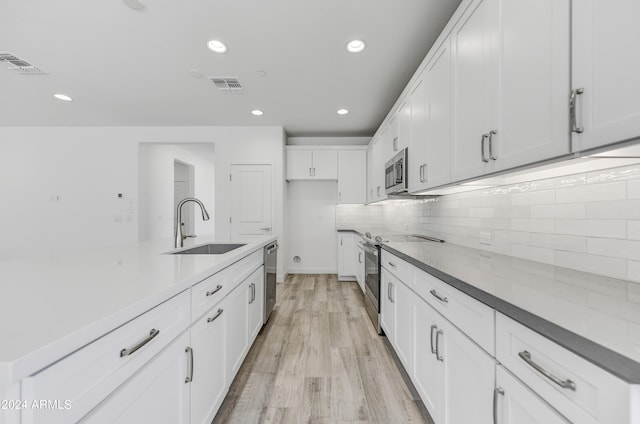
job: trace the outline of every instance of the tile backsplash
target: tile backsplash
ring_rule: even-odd
[[[363,206],[343,211],[341,207],[336,208],[336,223],[365,225],[373,220],[379,226],[377,211],[381,210],[381,223],[387,230],[430,235],[444,239],[448,242],[503,254],[640,283],[640,163],[634,165],[576,174],[441,196],[436,198],[381,206]]]

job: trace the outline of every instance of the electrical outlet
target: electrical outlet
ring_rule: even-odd
[[[479,235],[480,240],[480,244],[487,245],[492,245],[492,233],[490,232],[480,232]]]

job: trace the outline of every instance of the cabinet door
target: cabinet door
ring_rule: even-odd
[[[492,21],[493,16],[498,17],[494,10],[496,0],[480,0],[470,6],[453,30],[452,37],[454,104],[454,124],[453,141],[451,145],[451,166],[452,180],[456,181],[480,175],[490,171],[492,167],[487,150],[482,158],[482,146],[488,148],[485,137],[490,131],[489,122],[496,122],[493,118],[496,106],[492,101],[495,96],[495,83],[492,78],[497,76],[492,57],[492,42],[495,42],[495,26]]]
[[[448,424],[466,424],[470,423],[483,424],[491,424],[493,416],[492,399],[495,380],[495,360],[448,321],[444,320],[440,323],[439,328],[442,332],[437,334],[436,343],[444,368],[444,393],[446,405],[444,422]]]
[[[376,143],[374,138],[370,143],[367,152],[367,203],[374,201],[374,160],[373,145]]]
[[[354,277],[356,274],[355,258],[356,260],[355,250],[356,252],[354,233],[339,232],[338,235],[338,273],[339,277]]]
[[[495,75],[499,82],[499,111],[500,123],[490,122],[490,129],[496,129],[497,133],[491,137],[496,171],[564,155],[569,153],[569,115],[568,100],[570,73],[570,0],[500,0],[499,43],[493,46],[499,59],[499,70]],[[635,100],[633,105],[640,118],[640,107]],[[636,94],[640,95],[640,83],[634,78],[638,90]],[[640,37],[640,30],[634,29],[636,37]],[[607,9],[612,10],[612,6],[607,1]],[[640,59],[635,57],[636,64],[640,64]],[[636,71],[640,71],[640,66],[636,66]]]
[[[407,109],[410,113],[410,118],[408,124],[409,128],[408,173],[408,189],[410,193],[424,189],[425,185],[422,181],[425,177],[421,174],[427,159],[428,150],[427,145],[427,91],[423,73],[417,80],[407,99]],[[445,159],[448,160],[448,151]]]
[[[226,370],[227,386],[230,385],[241,365],[249,346],[248,325],[248,314],[250,295],[249,285],[243,282],[230,293],[226,301],[228,307],[225,311],[226,317]]]
[[[410,129],[411,131],[411,121],[412,113],[410,101],[410,96],[401,105],[396,113],[397,131],[396,153],[404,148],[409,147],[411,136]]]
[[[395,314],[394,322],[395,326],[395,333],[396,353],[403,364],[408,374],[411,375],[413,367],[413,301],[414,295],[412,291],[400,281],[394,277],[394,293],[395,297],[393,298]]]
[[[569,424],[570,422],[560,415],[532,391],[517,380],[501,366],[496,366],[496,409],[497,421],[502,424]]]
[[[384,162],[390,159],[401,150],[401,146],[399,137],[398,112],[395,113],[389,121],[387,126],[386,137],[385,144],[386,142],[386,149],[384,156],[385,157]]]
[[[264,311],[264,267],[260,267],[246,280],[250,287],[249,314],[249,345],[251,345],[255,339],[263,325]]]
[[[191,383],[191,424],[210,424],[225,396],[227,387],[225,356],[225,346],[227,326],[227,306],[225,300],[210,310],[190,328],[191,346],[193,355],[194,373]]]
[[[640,136],[640,78],[640,56],[637,52],[636,44],[640,37],[640,2],[625,0],[582,0],[572,2],[572,89],[584,89],[583,93],[577,96],[577,126],[585,128],[582,133],[572,133],[573,151],[580,151]]]
[[[384,269],[381,269],[380,278],[381,276],[380,301],[381,325],[390,343],[395,347],[395,321],[394,286],[393,279],[390,273]]]
[[[81,423],[102,424],[175,423],[188,423],[189,411],[188,405],[189,385],[184,382],[187,376],[187,354],[185,350],[188,345],[188,335],[185,331],[175,340],[122,385],[91,412],[80,421]]]
[[[439,424],[444,423],[444,368],[436,356],[435,343],[436,334],[438,330],[438,324],[442,319],[436,311],[423,301],[418,299],[414,302],[413,327],[414,349],[414,362],[412,376],[412,380],[421,398],[435,423]]]
[[[312,179],[312,170],[313,166],[312,161],[312,150],[286,150],[287,164],[287,180],[306,179]]]
[[[338,153],[338,204],[362,204],[366,202],[367,164],[367,158],[366,151],[362,150],[340,150]]]
[[[335,150],[313,150],[313,157],[312,174],[314,179],[329,180],[338,180],[338,152]]]
[[[357,281],[364,294],[365,287],[364,289],[365,279],[365,254],[363,249],[359,245],[357,241],[360,237],[356,237],[356,250],[357,254],[356,261],[356,273]]]
[[[382,137],[378,138],[373,147],[373,171],[372,169],[373,177],[373,201],[381,200],[386,197],[385,190],[385,180],[384,169],[385,162],[383,154],[386,133],[383,132]]]

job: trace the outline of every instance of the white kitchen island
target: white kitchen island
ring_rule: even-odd
[[[199,396],[190,383],[204,380],[193,376],[194,369],[218,376],[220,403],[262,324],[263,247],[277,237],[266,236],[255,239],[243,246],[224,254],[172,255],[171,241],[146,242],[70,255],[48,255],[37,258],[0,262],[0,402],[0,423],[75,422],[90,413],[95,416],[90,422],[100,422],[99,405],[118,410],[118,392],[129,393],[123,398],[134,399],[129,381],[144,373],[157,360],[166,361],[163,370],[173,368],[182,385],[166,392],[170,396],[179,395],[173,411],[158,408],[161,422],[198,422],[198,411],[191,411]],[[216,370],[207,368],[192,348],[193,343],[202,345],[203,335],[214,340],[224,364]],[[120,412],[104,414],[104,419],[113,422],[128,422],[125,404]],[[199,411],[205,421],[215,410]],[[220,328],[207,336],[205,332],[215,325]],[[164,382],[150,379],[149,388]],[[172,348],[176,353],[173,360],[167,352]],[[181,420],[175,421],[171,413],[178,413]],[[137,351],[136,346],[146,341]]]

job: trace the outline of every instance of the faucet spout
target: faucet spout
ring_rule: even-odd
[[[181,223],[182,219],[181,220],[182,206],[187,203],[192,202],[198,204],[201,209],[202,214],[202,218],[205,222],[210,219],[209,215],[203,203],[199,200],[195,198],[185,198],[178,203],[176,210],[176,220],[175,241],[174,248],[183,247],[183,243],[186,236],[183,235]]]

